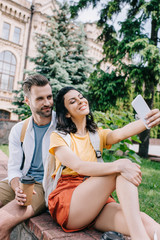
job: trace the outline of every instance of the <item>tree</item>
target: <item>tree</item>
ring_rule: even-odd
[[[133,96],[137,95],[137,93],[142,93],[150,108],[152,109],[155,90],[160,82],[159,78],[160,74],[160,51],[158,47],[158,43],[160,40],[158,36],[158,32],[160,28],[160,4],[159,0],[113,0],[103,3],[99,20],[96,24],[103,29],[102,34],[98,38],[104,42],[103,49],[105,57],[103,60],[111,62],[116,68],[116,75],[122,75],[128,83],[128,86],[132,86]],[[80,0],[71,6],[71,11],[72,17],[76,16],[79,10],[80,10],[92,3],[94,8],[101,0]],[[149,135],[149,131],[145,130],[140,136],[142,144],[140,144],[139,155],[143,157],[148,157]],[[119,30],[116,30],[113,23],[118,14],[122,12],[125,7],[126,11],[126,17],[123,21],[119,22]],[[150,23],[150,31],[148,34],[145,29],[145,24],[147,24]]]
[[[37,44],[38,56],[30,60],[36,64],[35,70],[40,73],[46,76],[50,81],[53,87],[53,93],[54,95],[63,87],[67,85],[73,85],[81,90],[87,89],[85,83],[89,73],[91,70],[91,61],[86,57],[86,53],[87,49],[85,41],[85,35],[84,31],[83,26],[78,26],[73,23],[70,18],[69,5],[66,3],[60,7],[59,12],[48,18],[48,25],[47,34],[41,35],[37,35]]]
[[[115,108],[118,99],[122,99],[122,98],[127,100],[126,95],[127,97],[127,87],[125,83],[124,78],[123,76],[116,76],[116,74],[113,70],[111,74],[107,73],[100,69],[99,69],[97,70],[96,70],[92,73],[91,74],[88,80],[89,80],[89,90],[88,94],[91,105],[93,110],[96,110],[105,112],[110,108],[114,106]],[[115,90],[116,87],[116,92]]]
[[[37,49],[38,55],[35,57],[29,60],[35,63],[35,67],[33,71],[27,73],[32,74],[36,72],[43,75],[47,77],[50,82],[52,86],[53,96],[55,97],[58,91],[63,87],[69,85],[74,85],[74,87],[84,92],[87,90],[87,79],[89,74],[92,70],[92,66],[91,61],[87,56],[87,48],[85,35],[84,30],[82,25],[75,24],[70,18],[69,4],[65,3],[61,5],[59,11],[53,12],[53,16],[48,16],[46,33],[41,35],[39,34],[36,35]],[[27,116],[24,116],[24,111],[25,107],[22,101],[22,88],[16,92],[16,98],[13,104],[21,106],[20,108],[16,110],[16,114],[22,115],[21,118]]]
[[[31,111],[28,105],[24,103],[24,94],[22,88],[22,83],[24,82],[18,82],[20,86],[21,86],[19,90],[13,90],[14,95],[15,93],[14,98],[14,102],[13,100],[12,104],[18,107],[14,109],[13,108],[13,112],[17,114],[19,117],[19,119],[23,120],[28,117],[31,116]]]

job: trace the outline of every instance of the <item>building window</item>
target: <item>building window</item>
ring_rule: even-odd
[[[4,110],[0,110],[0,119],[10,119],[10,112]]]
[[[2,37],[3,39],[8,40],[9,40],[10,26],[11,25],[5,22],[3,24]]]
[[[0,88],[1,90],[12,91],[13,89],[13,85],[15,76],[16,66],[16,59],[14,55],[9,51],[4,51],[0,53]]]
[[[21,29],[17,27],[14,28],[13,42],[19,44],[20,38]]]

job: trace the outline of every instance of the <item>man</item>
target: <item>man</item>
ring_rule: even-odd
[[[8,176],[8,180],[2,181],[0,183],[0,240],[9,239],[10,233],[13,227],[25,220],[42,212],[46,209],[42,184],[44,173],[45,160],[47,159],[51,132],[55,129],[55,112],[52,111],[53,105],[53,99],[51,87],[47,79],[43,75],[35,74],[37,75],[30,76],[24,81],[23,86],[26,104],[30,107],[32,114],[28,124],[24,139],[23,146],[21,146],[20,135],[21,137],[21,132],[24,121],[17,123],[11,130],[9,138],[9,149]],[[23,206],[26,200],[26,196],[19,187],[19,178],[23,175],[30,175],[34,177],[36,181],[33,194],[32,205],[26,206],[28,207]],[[24,167],[22,169],[23,153],[25,156]]]

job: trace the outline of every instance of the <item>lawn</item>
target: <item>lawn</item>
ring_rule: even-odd
[[[142,159],[141,165],[142,177],[142,182],[139,187],[139,191],[140,207],[141,211],[143,211],[149,215],[153,218],[158,222],[160,223],[160,162],[155,162],[151,161],[148,159]],[[0,145],[0,149],[8,156],[8,146],[6,145]],[[116,198],[117,198],[115,193],[112,195]]]
[[[1,150],[8,156],[9,156],[9,152],[8,145],[0,145],[0,150]]]
[[[158,222],[160,223],[160,162],[154,162],[143,158],[141,166],[142,174],[142,182],[139,188],[139,192],[140,204],[141,210],[145,212],[152,217]]]

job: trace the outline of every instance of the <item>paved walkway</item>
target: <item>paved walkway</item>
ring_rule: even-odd
[[[149,156],[151,156],[160,157],[160,145],[149,145],[149,153],[148,151]],[[132,149],[136,152],[138,152],[139,149],[139,145],[138,144],[134,144],[129,146],[130,148],[131,149]]]
[[[152,146],[150,143],[149,147],[149,151],[148,154],[150,159],[153,161],[155,161],[160,162],[160,145],[153,144]],[[133,150],[137,153],[139,150],[139,145],[137,144],[132,144],[134,145],[130,145],[129,148]]]

